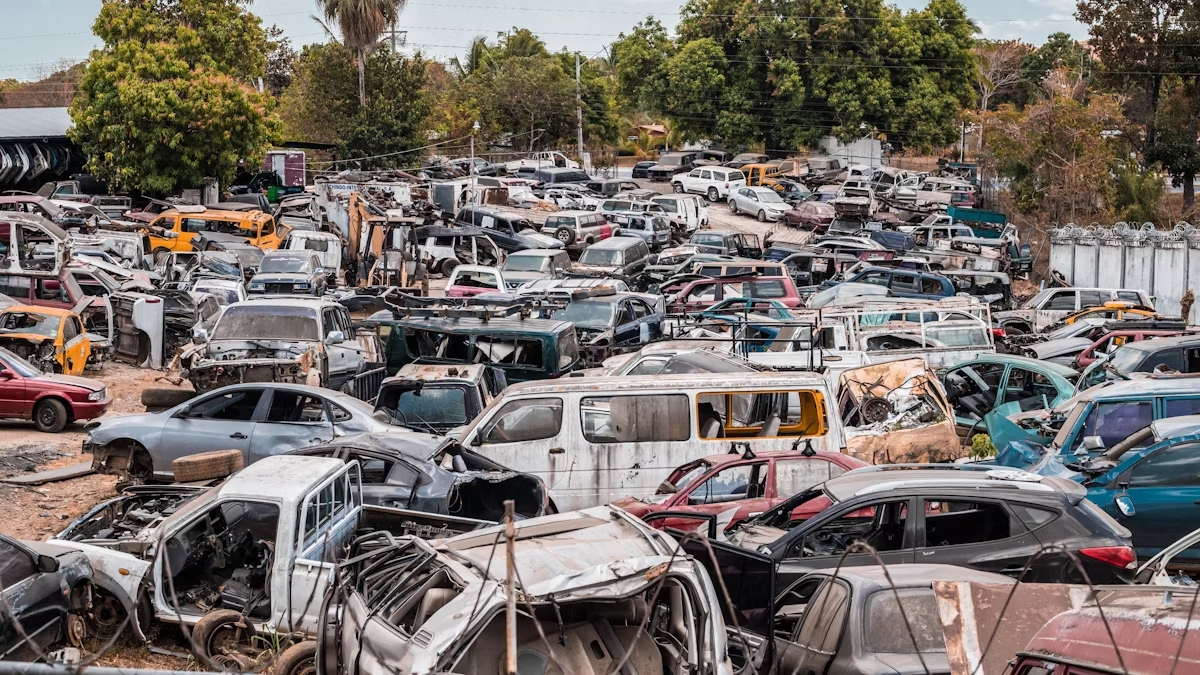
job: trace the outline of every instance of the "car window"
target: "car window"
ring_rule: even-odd
[[[668,361],[667,357],[653,357],[644,359],[628,371],[626,375],[652,375],[660,373]]]
[[[921,286],[921,292],[925,294],[934,295],[939,295],[943,293],[943,285],[939,280],[931,277],[922,277],[920,282]]]
[[[787,297],[787,290],[783,281],[779,280],[774,280],[770,281],[756,281],[750,283],[752,297],[769,299],[782,298]]]
[[[1164,418],[1176,417],[1187,415],[1200,414],[1200,397],[1189,397],[1185,398],[1168,398],[1163,401]]]
[[[619,326],[628,324],[634,322],[634,315],[630,303],[626,302],[620,306],[617,317],[617,325]]]
[[[1153,404],[1149,401],[1130,401],[1126,402],[1099,403],[1093,407],[1074,442],[1071,452],[1082,446],[1083,439],[1088,436],[1100,436],[1105,447],[1110,447],[1153,422]]]
[[[20,582],[36,574],[37,570],[35,562],[29,554],[4,538],[0,538],[0,589],[7,589]]]
[[[832,654],[836,651],[845,622],[849,601],[847,589],[840,583],[831,581],[826,583],[810,603],[796,635],[796,644],[804,648],[826,655]],[[933,623],[940,625],[935,611]]]
[[[1118,300],[1130,302],[1138,304],[1142,304],[1142,299],[1139,293],[1135,291],[1117,291],[1117,298]]]
[[[1189,442],[1166,448],[1147,456],[1132,468],[1130,488],[1152,488],[1174,486],[1200,486],[1200,442]]]
[[[897,291],[906,292],[914,292],[918,291],[917,278],[915,275],[897,273],[891,276],[890,288]]]
[[[907,500],[877,502],[867,506],[858,506],[808,532],[791,546],[786,557],[791,558],[841,556],[854,542],[861,542],[872,547],[879,553],[901,550],[904,546],[904,539],[907,520]]]
[[[189,419],[206,419],[236,421],[251,421],[263,392],[261,389],[235,391],[211,397],[193,405],[186,414]]]
[[[686,295],[686,302],[714,302],[716,299],[716,284],[709,283],[701,285],[697,285]]]
[[[713,504],[760,498],[765,496],[767,472],[767,462],[754,463],[725,468],[692,490],[688,497],[688,505]]]
[[[20,300],[28,299],[31,286],[31,281],[29,277],[13,275],[7,276],[0,276],[0,294],[6,295],[15,299]]]
[[[36,287],[36,299],[47,301],[66,302],[70,301],[66,289],[60,280],[52,279],[38,279]]]
[[[878,589],[866,599],[863,616],[863,632],[866,650],[877,653],[910,654],[917,653],[946,653],[946,643],[933,588]]]
[[[1043,309],[1052,310],[1074,310],[1076,306],[1075,302],[1076,300],[1074,291],[1068,291],[1054,294],[1043,307]]]
[[[560,398],[540,398],[511,401],[504,405],[501,409],[482,429],[479,436],[483,443],[503,443],[542,440],[556,436],[561,428],[563,403]]]
[[[585,439],[593,443],[606,443],[680,441],[688,440],[690,436],[690,417],[688,396],[681,394],[647,394],[613,397],[588,397],[581,399],[580,406],[581,423]],[[655,363],[655,373],[663,367],[664,361]]]
[[[267,415],[267,422],[300,422],[319,423],[327,421],[323,399],[297,392],[275,390]]]
[[[1109,299],[1110,295],[1108,292],[1092,291],[1080,291],[1079,294],[1080,307],[1095,307],[1103,305]]]
[[[862,274],[856,281],[858,283],[872,284],[886,287],[889,283],[889,279],[890,275],[883,271],[873,271]]]
[[[816,485],[846,473],[844,468],[828,460],[819,458],[802,458],[776,460],[775,467],[776,495],[780,497],[789,497],[811,488]]]
[[[647,304],[637,300],[634,300],[629,303],[636,318],[642,318],[652,314],[652,309]]]
[[[1005,539],[1023,533],[1024,527],[1014,522],[1002,504],[989,502],[947,501],[924,499],[925,511],[924,546],[928,548],[974,544]]]
[[[63,340],[68,342],[74,339],[80,335],[82,331],[80,324],[79,319],[73,316],[67,316],[63,322]]]

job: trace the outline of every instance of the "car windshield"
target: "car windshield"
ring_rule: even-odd
[[[238,340],[271,339],[287,341],[306,340],[313,341],[319,339],[317,313],[314,308],[295,306],[272,306],[257,302],[250,304],[230,307],[219,320],[211,337],[215,340],[225,339]]]
[[[755,192],[763,203],[784,203],[784,201],[774,190],[764,190]]]
[[[407,426],[421,427],[431,425],[462,425],[468,422],[465,391],[462,387],[426,387],[415,390],[403,392],[398,398],[395,417]]]
[[[708,461],[700,461],[685,472],[674,481],[675,491],[681,491],[693,483],[696,479],[705,474],[713,467]],[[660,488],[659,494],[663,493]]]
[[[196,265],[199,267],[223,276],[236,277],[242,277],[242,272],[234,261],[229,259],[224,254],[220,255],[205,254],[196,258]]]
[[[23,333],[34,334],[45,337],[53,338],[57,336],[60,321],[59,317],[30,312],[12,311],[0,315],[0,333]]]
[[[257,267],[264,256],[263,252],[259,249],[250,247],[236,247],[228,251],[237,257],[243,267]]]
[[[610,302],[594,301],[573,301],[554,315],[554,319],[569,321],[578,326],[589,328],[607,327],[611,324],[616,305]]]
[[[208,293],[216,296],[220,304],[226,305],[234,303],[239,301],[238,293],[235,289],[211,286],[205,286],[197,284],[193,289],[195,292]]]
[[[679,211],[677,201],[664,199],[663,200],[655,199],[654,202],[655,203],[662,207],[663,210],[668,213],[678,213]]]
[[[863,633],[866,648],[871,652],[903,654],[924,653],[946,653],[946,645],[943,628],[939,616],[936,599],[932,588],[901,588],[878,590],[867,598],[863,619]]]
[[[522,271],[531,272],[548,271],[548,266],[550,258],[546,256],[520,255],[512,255],[505,260],[502,269],[506,271]]]
[[[1123,375],[1127,375],[1133,371],[1142,361],[1146,354],[1145,351],[1138,349],[1122,349],[1115,350],[1108,362],[1108,369],[1115,370]]]
[[[307,273],[311,272],[311,259],[297,256],[267,256],[263,258],[260,268],[260,273]]]
[[[1081,322],[1077,322],[1071,324],[1065,325],[1047,334],[1045,341],[1073,337],[1084,330],[1093,328],[1089,324]]]
[[[586,265],[617,265],[621,264],[621,251],[613,249],[603,249],[587,248],[581,255],[579,259],[580,263]]]
[[[675,156],[665,155],[659,159],[659,165],[670,166],[681,165],[683,162],[683,156]]]
[[[704,234],[697,234],[692,236],[691,243],[699,245],[712,246],[723,246],[725,242],[724,237],[720,235]]]
[[[8,350],[0,347],[0,365],[5,365],[23,378],[36,377],[44,374],[42,371],[19,356]]]

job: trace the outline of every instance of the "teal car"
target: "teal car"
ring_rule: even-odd
[[[948,369],[943,373],[942,382],[955,416],[955,424],[960,436],[966,437],[974,431],[984,432],[984,417],[1000,406],[1013,403],[1022,411],[1052,408],[1067,400],[1074,394],[1078,372],[1065,366],[1021,356],[1002,354],[988,354]]]

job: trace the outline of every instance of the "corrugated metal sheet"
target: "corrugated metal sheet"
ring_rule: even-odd
[[[65,138],[72,124],[68,107],[59,108],[22,108],[0,109],[0,141],[25,140],[35,140]]]

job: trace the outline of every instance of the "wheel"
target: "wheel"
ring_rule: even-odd
[[[170,250],[162,247],[158,247],[160,248],[155,248],[152,252],[153,259],[156,265],[161,261],[161,259],[170,253]]]
[[[708,201],[713,202],[717,202],[720,196],[718,190],[714,187],[710,187],[707,192],[707,197]]]
[[[197,396],[196,392],[191,390],[170,388],[148,388],[142,391],[141,403],[148,408],[158,408],[162,409],[175,407]]]
[[[1020,327],[1016,326],[1003,326],[1004,329],[1007,336],[1012,336],[1023,335],[1027,332]]]
[[[219,610],[207,613],[194,627],[191,634],[192,648],[202,660],[206,658],[212,662],[216,669],[238,672],[245,671],[251,660],[247,653],[255,633],[252,623],[239,612],[234,610]]]
[[[444,278],[449,279],[449,278],[453,272],[460,264],[458,260],[453,258],[449,258],[441,262],[441,264],[438,269]]]
[[[569,246],[576,242],[576,233],[572,229],[565,227],[559,227],[556,231],[554,236],[566,246]]]
[[[317,642],[310,640],[293,645],[283,652],[275,661],[271,668],[272,675],[316,675],[315,659],[317,651]]]
[[[69,419],[66,407],[60,399],[46,398],[36,404],[33,411],[33,419],[38,430],[47,433],[57,433],[63,430]]]
[[[731,213],[736,214],[738,213],[738,210],[737,203],[731,199],[729,201]]]
[[[172,463],[172,470],[175,482],[193,482],[226,477],[244,468],[244,459],[242,451],[234,449],[207,452],[189,455],[175,459]]]
[[[672,188],[673,186],[673,192],[677,194],[681,194],[685,192],[683,185],[678,182],[674,182]]]
[[[766,222],[767,218],[765,210],[759,210],[758,215],[757,213],[757,218],[759,222]]]
[[[103,589],[93,587],[93,601],[84,613],[82,617],[88,636],[104,641],[108,640],[118,631],[123,628],[126,617],[126,611],[118,599]]]

